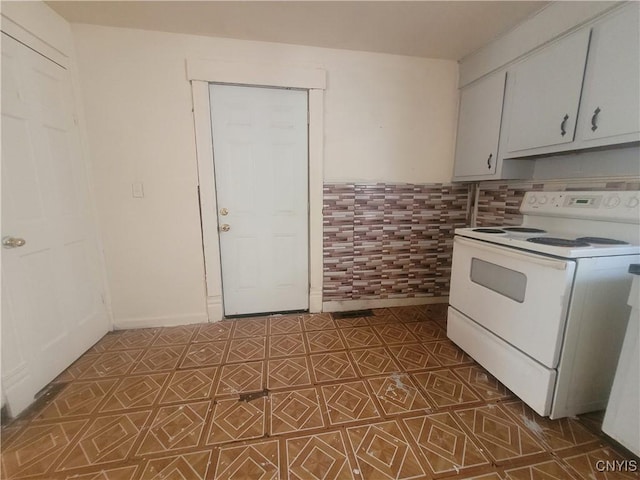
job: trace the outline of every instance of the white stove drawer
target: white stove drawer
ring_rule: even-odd
[[[575,261],[553,258],[455,236],[454,245],[451,285],[449,301],[452,306],[505,341],[528,355],[548,368],[557,368],[574,275]]]
[[[501,382],[541,416],[548,416],[551,411],[552,401],[556,379],[556,371],[544,367],[486,330],[449,306],[447,328],[447,336]]]

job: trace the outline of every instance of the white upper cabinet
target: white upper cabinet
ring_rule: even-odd
[[[485,78],[463,89],[460,95],[460,101],[454,170],[454,177],[492,177],[496,174],[497,154],[499,135],[501,122],[505,80],[505,72]]]
[[[583,79],[589,44],[590,29],[582,29],[548,46],[509,69],[503,131],[506,158],[531,154],[527,150],[573,142],[575,131]]]
[[[595,26],[593,30],[580,111],[577,140],[582,142],[582,148],[640,140],[640,61],[640,5],[633,2]]]

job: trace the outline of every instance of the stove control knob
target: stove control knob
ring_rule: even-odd
[[[543,195],[538,199],[538,203],[542,205],[546,204],[548,200],[548,198],[544,195]]]
[[[637,197],[632,197],[627,201],[626,206],[629,208],[633,208],[638,207],[638,206],[640,203],[640,199]]]
[[[534,195],[530,195],[528,199],[528,204],[531,205],[535,204],[537,200],[536,196]]]
[[[605,198],[603,203],[606,208],[613,208],[617,207],[620,203],[620,197],[617,195],[612,195]]]

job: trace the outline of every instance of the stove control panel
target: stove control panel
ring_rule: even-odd
[[[640,191],[563,191],[561,192],[527,192],[521,205],[520,212],[524,214],[543,216],[557,216],[571,218],[578,218],[640,224]]]

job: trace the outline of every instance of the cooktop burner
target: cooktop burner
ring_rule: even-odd
[[[473,231],[482,233],[495,234],[500,234],[505,233],[505,231],[501,229],[489,228],[474,228]]]
[[[575,240],[580,241],[586,242],[590,244],[611,245],[628,245],[629,243],[621,240],[599,237],[580,237]]]
[[[561,238],[551,237],[534,237],[526,239],[529,242],[546,245],[564,247],[587,247],[591,245],[585,241],[565,239]]]
[[[522,227],[506,227],[502,229],[509,232],[524,233],[546,233],[546,230],[534,228]]]

